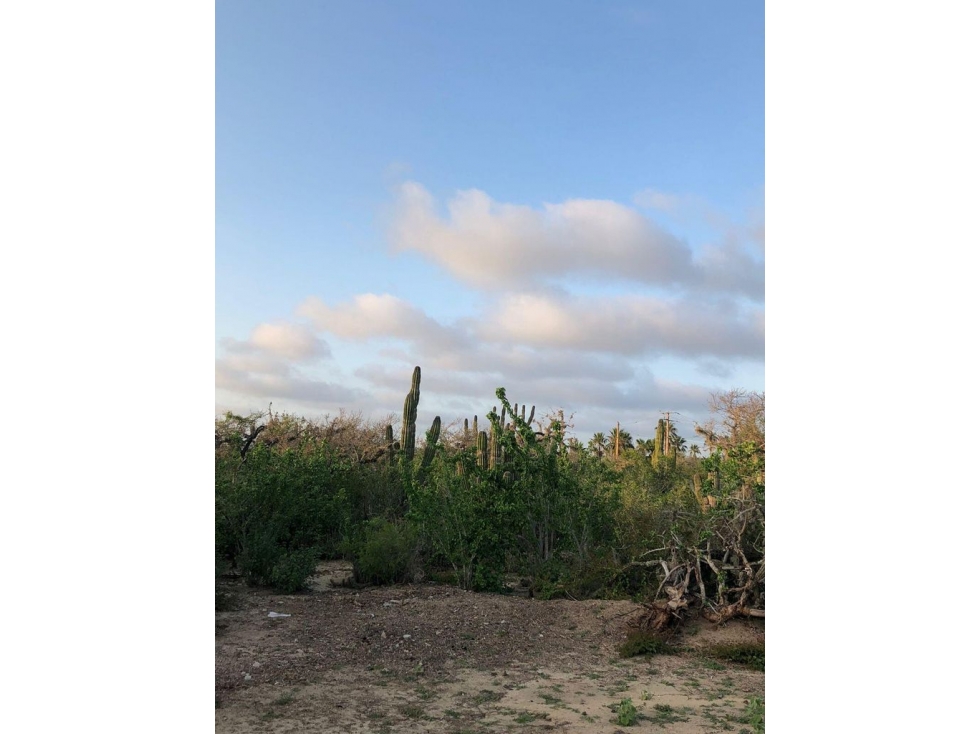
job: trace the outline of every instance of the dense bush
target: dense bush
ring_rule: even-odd
[[[432,567],[447,566],[452,568],[458,583],[462,588],[481,590],[500,590],[506,566],[507,549],[514,544],[514,524],[517,518],[513,486],[502,479],[500,471],[480,469],[471,451],[461,454],[452,461],[443,455],[435,459],[426,482],[413,485],[410,496],[410,519],[420,531],[428,552],[425,556]]]
[[[502,389],[497,391],[506,425],[494,410],[487,416],[494,453],[492,461],[477,449],[476,432],[457,433],[438,443],[438,419],[426,436],[425,451],[416,454],[395,448],[392,429],[349,415],[319,423],[280,415],[226,416],[216,424],[216,568],[237,568],[248,582],[290,593],[305,588],[319,558],[351,558],[357,582],[377,584],[407,582],[417,577],[452,578],[465,589],[501,590],[507,572],[530,576],[538,597],[646,597],[663,587],[662,561],[671,569],[691,571],[687,579],[720,606],[764,602],[764,453],[763,396],[749,400],[750,430],[708,431],[712,454],[704,459],[656,455],[647,440],[634,442],[626,435],[616,451],[589,450],[566,436],[568,428],[561,413],[535,428],[516,414]],[[731,558],[743,559],[742,567],[729,571]],[[732,590],[746,588],[751,593],[736,599]],[[417,409],[416,381],[409,396]]]
[[[401,520],[393,522],[382,518],[375,518],[366,522],[360,531],[344,546],[353,561],[354,581],[358,583],[377,584],[394,584],[412,580],[417,566],[417,534],[411,526]]]
[[[248,583],[267,585],[284,592],[300,590],[314,571],[317,558],[322,554],[335,554],[349,524],[349,500],[345,487],[351,470],[348,462],[334,455],[327,445],[309,442],[282,451],[261,442],[251,446],[244,459],[233,451],[218,454],[216,466],[216,546],[221,557],[238,568]]]

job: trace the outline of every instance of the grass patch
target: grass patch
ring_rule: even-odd
[[[398,708],[401,714],[408,718],[415,719],[419,719],[424,715],[424,711],[421,707],[413,705],[404,705]]]
[[[664,639],[656,634],[640,631],[633,631],[617,650],[622,658],[629,658],[641,655],[671,654],[675,651],[668,646]]]
[[[626,681],[621,680],[615,682],[606,688],[610,695],[614,695],[628,690],[629,686]]]
[[[549,714],[545,713],[521,712],[515,719],[516,723],[523,724],[531,723],[536,720],[541,719],[545,720],[549,718]]]
[[[652,721],[658,724],[663,724],[688,721],[690,717],[683,715],[689,712],[687,709],[679,710],[667,704],[656,704],[654,707],[655,714],[651,717]]]
[[[709,649],[709,653],[712,657],[737,663],[745,666],[753,670],[764,672],[765,668],[765,652],[764,643],[739,643],[731,644],[716,645]]]
[[[503,698],[504,693],[483,689],[475,696],[474,701],[475,705],[481,705],[490,702],[497,701]]]
[[[725,731],[733,731],[734,728],[730,722],[736,720],[731,714],[725,714],[719,715],[713,708],[705,708],[701,710],[701,715],[715,726]]]
[[[296,691],[291,691],[283,694],[273,701],[273,705],[280,706],[287,705],[295,700]]]

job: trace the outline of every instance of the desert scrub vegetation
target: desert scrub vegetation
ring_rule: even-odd
[[[643,655],[674,654],[676,649],[670,646],[666,640],[659,634],[635,630],[628,634],[626,639],[618,648],[619,654],[623,659]]]
[[[740,664],[753,670],[764,671],[765,667],[765,648],[763,642],[751,643],[724,644],[713,646],[707,650],[708,654],[715,658]]]
[[[695,609],[717,622],[739,615],[764,617],[764,395],[737,391],[714,397],[715,419],[698,428],[708,453],[689,452],[673,426],[660,420],[654,438],[636,439],[617,426],[585,444],[570,435],[573,425],[562,411],[535,419],[535,407],[513,403],[502,387],[487,415],[444,426],[439,415],[418,429],[422,397],[420,368],[415,367],[399,420],[369,421],[359,415],[343,414],[317,422],[272,412],[222,416],[215,424],[216,573],[240,574],[247,582],[290,594],[306,587],[319,559],[345,558],[353,562],[357,583],[386,584],[421,579],[450,579],[466,590],[503,591],[505,574],[520,574],[538,598],[633,598],[646,604],[632,626],[649,641]]]

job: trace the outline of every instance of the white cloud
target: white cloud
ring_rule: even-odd
[[[714,269],[728,266],[715,255],[703,261],[696,259],[690,246],[632,208],[613,201],[576,199],[557,204],[545,204],[540,208],[496,202],[480,190],[459,191],[447,204],[446,216],[439,216],[433,196],[418,183],[408,182],[400,187],[391,235],[394,251],[416,251],[468,284],[486,290],[524,290],[570,276],[595,280],[629,282],[681,291],[710,289],[759,299],[764,296],[757,286],[763,276],[763,264],[746,256],[738,262],[736,278],[716,273]],[[670,202],[661,195],[654,199],[662,204]]]
[[[412,304],[388,294],[362,294],[355,297],[352,302],[329,306],[317,297],[307,298],[297,309],[297,315],[307,318],[317,327],[345,339],[361,341],[382,337],[393,338],[420,343],[434,349],[454,347],[464,337],[459,330],[443,326]]]
[[[313,330],[298,324],[283,322],[260,324],[253,329],[248,339],[244,340],[225,338],[220,341],[229,359],[237,360],[241,364],[251,364],[250,369],[258,369],[260,364],[267,364],[285,360],[298,362],[315,360],[331,356],[328,345],[319,338]]]
[[[307,327],[292,322],[262,323],[254,328],[247,340],[228,338],[221,340],[223,354],[217,359],[215,367],[215,386],[217,390],[238,396],[238,400],[256,398],[260,401],[283,399],[299,401],[309,404],[326,404],[338,401],[347,401],[364,395],[357,391],[306,377],[297,368],[296,364],[313,363],[331,356],[328,345]]]
[[[686,357],[723,357],[762,358],[764,351],[764,325],[760,310],[740,307],[734,302],[723,303],[691,300],[668,300],[645,296],[625,296],[607,299],[521,294],[506,298],[500,308],[484,321],[480,334],[483,338],[495,341],[609,354],[640,355],[676,355]]]
[[[583,297],[545,293],[538,294],[512,293],[487,303],[478,318],[462,318],[447,327],[426,315],[421,309],[390,295],[365,294],[331,307],[316,298],[306,299],[297,312],[333,335],[355,341],[398,339],[411,343],[411,354],[439,368],[471,370],[476,363],[499,364],[505,360],[514,371],[540,360],[542,351],[562,351],[568,363],[586,367],[582,360],[589,353],[601,355],[673,355],[688,358],[714,359],[727,358],[762,359],[764,352],[764,321],[762,309],[743,306],[732,300],[665,299],[648,296],[622,296],[614,298]]]
[[[302,361],[327,356],[329,351],[325,343],[318,339],[315,334],[308,329],[296,324],[288,323],[264,323],[256,327],[252,332],[249,342],[254,348],[268,354],[283,357],[291,360]]]
[[[287,400],[300,402],[307,405],[327,408],[341,404],[363,404],[368,402],[368,393],[340,385],[306,377],[286,365],[277,365],[269,369],[252,371],[236,369],[220,359],[216,366],[214,387],[240,397],[253,398],[263,407],[266,401]]]
[[[392,237],[396,251],[418,251],[462,280],[477,287],[491,289],[526,287],[539,279],[551,280],[568,274],[622,278],[667,286],[695,277],[689,248],[635,211],[613,201],[571,200],[561,204],[547,204],[540,211],[527,206],[497,203],[481,190],[460,191],[448,204],[448,216],[445,220],[436,213],[434,200],[424,188],[414,182],[402,185]]]

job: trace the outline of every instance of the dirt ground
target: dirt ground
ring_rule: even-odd
[[[354,590],[330,584],[349,575],[349,565],[323,563],[311,593],[284,596],[229,583],[239,598],[237,610],[216,613],[216,733],[443,732],[450,734],[557,730],[563,732],[669,731],[678,734],[752,730],[740,720],[749,697],[764,697],[764,673],[709,658],[700,651],[718,642],[759,641],[764,638],[764,621],[731,622],[719,628],[703,621],[686,626],[679,641],[681,654],[621,659],[615,650],[627,634],[626,621],[640,606],[628,601],[538,600],[519,595],[477,594],[442,585],[422,584]],[[638,712],[634,725],[619,725],[614,708],[629,697]]]

